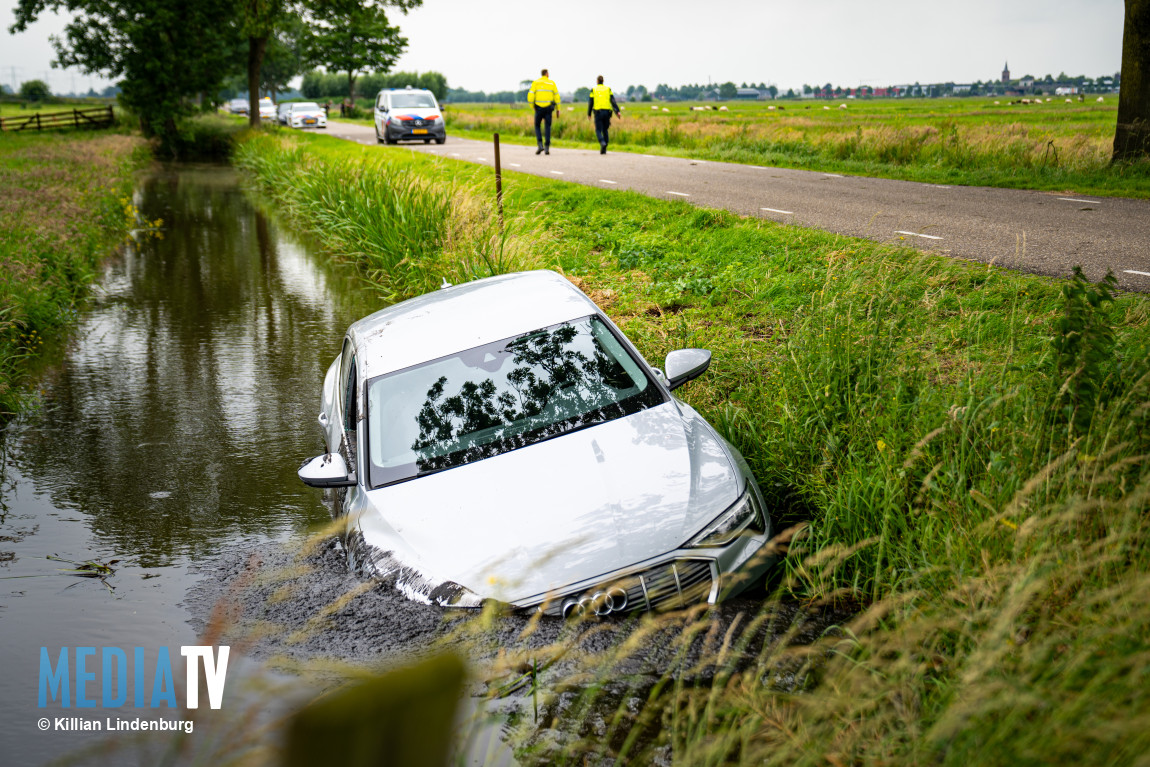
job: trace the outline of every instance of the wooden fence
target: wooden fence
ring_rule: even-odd
[[[114,123],[114,112],[112,106],[76,109],[65,112],[52,113],[13,117],[0,117],[0,131],[14,132],[33,129],[38,131],[69,128],[97,129],[111,127]]]

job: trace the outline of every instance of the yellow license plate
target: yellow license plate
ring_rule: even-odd
[[[425,129],[413,129],[412,133],[415,134],[427,134],[429,130]]]
[[[314,124],[318,121],[317,120],[313,118],[305,118],[304,123],[310,125]]]

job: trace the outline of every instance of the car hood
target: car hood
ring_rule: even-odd
[[[737,499],[742,481],[721,442],[704,420],[688,407],[671,402],[632,415],[485,460],[369,492],[370,507],[358,520],[366,543],[389,553],[395,565],[417,576],[425,596],[436,587],[453,581],[482,597],[527,605],[552,591],[606,574],[678,548]]]
[[[289,113],[292,118],[313,118],[324,117],[325,115],[322,109],[315,110],[311,109],[304,110],[296,109]]]

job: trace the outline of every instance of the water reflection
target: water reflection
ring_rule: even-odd
[[[323,510],[294,475],[300,457],[314,453],[320,443],[315,418],[328,350],[336,349],[348,322],[379,307],[353,283],[355,276],[318,265],[298,243],[284,242],[274,226],[240,192],[231,173],[221,168],[161,173],[143,186],[138,201],[143,217],[165,221],[162,239],[142,239],[106,268],[101,295],[80,326],[65,359],[48,383],[45,412],[39,422],[22,434],[15,459],[23,472],[49,486],[54,505],[83,511],[95,533],[146,565],[164,564],[174,555],[197,556],[222,538],[282,530],[322,518]]]
[[[604,323],[594,316],[475,348],[376,379],[369,387],[369,399],[372,484],[377,486],[491,457],[588,426],[616,419],[662,403],[662,394]]]

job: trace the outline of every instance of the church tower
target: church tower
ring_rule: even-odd
[[[1001,77],[1001,82],[1005,84],[1009,84],[1010,80],[1010,73],[1008,65],[1008,62],[1005,62]]]

